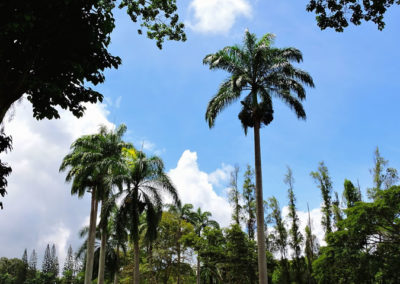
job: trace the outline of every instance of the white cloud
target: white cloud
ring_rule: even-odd
[[[193,18],[186,24],[195,31],[203,33],[223,34],[229,32],[236,20],[240,16],[251,17],[252,9],[250,4],[245,0],[193,0],[190,5],[189,8]]]
[[[108,112],[104,105],[88,105],[86,114],[79,120],[66,110],[60,110],[61,119],[37,121],[32,116],[32,106],[25,100],[14,107],[15,116],[11,121],[5,123],[5,132],[13,137],[13,151],[1,157],[12,166],[13,171],[9,179],[8,194],[2,200],[5,207],[0,213],[1,235],[0,233],[1,256],[12,257],[21,257],[24,249],[28,248],[28,253],[35,249],[41,260],[47,243],[55,243],[57,247],[60,263],[64,262],[66,250],[71,243],[75,251],[82,242],[78,236],[78,232],[89,214],[90,206],[90,200],[89,196],[80,199],[70,194],[70,185],[65,183],[65,173],[59,173],[58,170],[63,157],[68,153],[70,145],[74,140],[82,135],[97,132],[99,125],[103,124],[110,128],[115,126],[107,120]],[[38,261],[39,268],[42,262]]]
[[[216,186],[227,186],[227,184],[229,181],[231,174],[231,173],[234,169],[234,167],[230,165],[227,165],[223,163],[221,168],[220,168],[209,174],[208,178],[211,183]]]
[[[213,187],[211,180],[216,181],[215,174],[208,174],[199,169],[197,161],[197,153],[185,150],[179,160],[176,168],[170,170],[168,173],[173,182],[177,188],[180,197],[183,203],[189,203],[193,204],[195,209],[199,207],[204,211],[208,211],[212,213],[212,218],[220,223],[221,226],[228,226],[231,219],[231,209],[227,200],[216,193]],[[223,165],[222,171],[229,166]]]

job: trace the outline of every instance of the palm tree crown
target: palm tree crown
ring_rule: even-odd
[[[293,61],[298,63],[302,61],[302,54],[297,48],[278,48],[272,47],[274,35],[266,34],[258,41],[256,35],[246,31],[243,46],[228,46],[213,54],[209,54],[204,58],[203,63],[209,65],[209,69],[222,69],[232,74],[221,85],[217,93],[209,102],[206,113],[206,119],[210,127],[214,126],[217,115],[225,108],[240,98],[243,91],[249,91],[241,101],[242,107],[239,118],[246,133],[248,127],[253,127],[257,120],[262,124],[267,125],[273,120],[273,109],[272,98],[275,97],[280,99],[295,111],[298,118],[306,119],[306,115],[301,102],[305,99],[306,95],[303,84],[314,88],[313,79],[308,73],[291,65]]]

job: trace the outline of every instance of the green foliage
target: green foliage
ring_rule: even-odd
[[[255,193],[254,174],[254,170],[247,164],[247,168],[244,174],[244,178],[242,198],[244,202],[243,206],[243,210],[245,214],[244,219],[246,221],[247,231],[248,235],[250,239],[254,240],[254,235],[256,220],[256,212]]]
[[[400,187],[395,186],[377,193],[377,198],[372,202],[358,202],[352,207],[345,210],[347,217],[339,223],[341,229],[327,236],[327,246],[321,249],[321,256],[314,262],[313,267],[315,277],[319,283],[383,283],[379,281],[384,279],[384,283],[398,283],[400,279],[400,272],[394,267],[398,267],[400,256],[398,248],[398,244],[400,240],[400,221],[399,217],[400,207]]]
[[[374,168],[370,169],[370,172],[373,176],[373,180],[374,188],[368,188],[367,193],[368,193],[368,197],[372,199],[376,198],[377,193],[383,189],[387,189],[397,183],[399,179],[399,177],[396,169],[392,168],[387,168],[388,162],[380,154],[378,146],[374,153]]]
[[[102,100],[103,96],[90,88],[84,86],[84,82],[89,82],[95,85],[104,82],[105,78],[103,72],[105,68],[117,68],[121,63],[121,59],[110,54],[107,49],[111,40],[110,36],[115,26],[115,20],[112,12],[118,3],[120,8],[126,8],[129,15],[134,22],[140,21],[142,27],[148,30],[148,37],[156,40],[157,46],[161,49],[164,38],[171,40],[186,40],[183,30],[183,24],[179,22],[175,0],[149,1],[124,0],[120,1],[111,0],[99,1],[95,0],[75,1],[41,1],[29,2],[17,0],[15,1],[3,1],[0,5],[0,39],[2,43],[0,51],[1,56],[0,70],[7,70],[6,75],[0,79],[0,114],[8,109],[7,102],[14,102],[26,92],[28,100],[32,103],[34,110],[34,116],[39,119],[45,118],[58,118],[59,114],[55,106],[60,106],[65,109],[69,109],[74,115],[81,117],[85,108],[81,102],[89,102],[93,103]],[[3,120],[3,115],[0,115],[0,122]]]
[[[12,171],[11,167],[10,167],[5,163],[3,163],[0,159],[0,197],[4,197],[7,192],[6,189],[8,183],[6,177],[10,175]],[[4,133],[2,128],[0,128],[0,153],[5,152],[6,152],[12,149],[12,139],[10,136],[6,136]],[[0,209],[3,209],[3,204],[4,203],[0,202]]]
[[[230,180],[230,188],[228,193],[228,197],[229,201],[230,202],[233,209],[232,218],[232,219],[236,224],[240,225],[240,219],[241,215],[242,207],[239,202],[240,200],[240,194],[238,186],[238,179],[239,167],[236,165],[231,173]]]
[[[295,274],[295,279],[296,283],[301,283],[302,277],[301,249],[301,246],[303,241],[303,237],[299,230],[299,220],[296,209],[296,200],[293,187],[294,181],[292,170],[288,166],[287,170],[287,174],[285,176],[284,182],[288,185],[289,211],[288,217],[291,223],[290,225],[289,236],[290,238],[289,245],[293,251],[293,263]]]
[[[269,235],[269,239],[271,242],[271,247],[273,251],[278,252],[281,258],[280,264],[281,266],[281,274],[280,278],[283,283],[290,283],[290,279],[289,264],[287,260],[287,250],[289,242],[288,241],[288,233],[285,226],[285,221],[283,220],[279,204],[275,197],[269,198],[268,206],[271,211],[269,215],[269,219],[274,225],[274,231]]]
[[[343,198],[345,199],[345,204],[346,208],[349,208],[354,206],[356,202],[361,201],[361,193],[360,188],[356,188],[350,180],[345,179],[344,184]]]
[[[380,0],[362,1],[344,0],[340,1],[324,0],[311,0],[307,6],[307,11],[311,12],[315,12],[318,25],[322,30],[329,28],[334,28],[337,32],[341,32],[348,26],[350,22],[355,25],[360,25],[362,21],[371,21],[377,24],[379,30],[383,30],[385,26],[384,15],[388,8],[393,5],[400,4],[400,0]]]
[[[281,49],[272,47],[274,35],[270,34],[265,35],[258,41],[255,35],[246,30],[243,45],[228,46],[217,52],[206,56],[202,61],[212,69],[223,69],[232,75],[222,83],[217,93],[209,102],[206,113],[206,119],[210,127],[214,126],[217,115],[230,104],[238,100],[243,92],[248,92],[241,102],[242,109],[238,116],[246,134],[249,127],[253,127],[257,123],[268,125],[273,119],[273,113],[272,96],[280,99],[296,112],[297,117],[305,119],[306,115],[301,103],[305,98],[305,90],[303,85],[314,87],[313,81],[310,75],[306,72],[293,66],[291,62],[301,62],[303,58],[301,52],[294,48],[285,48]]]
[[[332,182],[327,167],[322,160],[319,164],[318,171],[309,173],[314,180],[321,192],[324,204],[322,210],[323,216],[321,222],[324,228],[326,234],[330,233],[332,230],[331,220],[332,216],[332,205],[331,198],[332,186]]]
[[[25,94],[33,107],[33,116],[38,119],[60,118],[59,108],[70,110],[76,117],[81,117],[85,110],[84,102],[95,103],[103,100],[103,95],[87,86],[89,84],[96,85],[105,81],[104,70],[108,68],[118,68],[122,59],[109,53],[108,48],[111,41],[111,34],[115,26],[113,11],[116,5],[126,9],[133,22],[140,22],[139,34],[143,29],[147,30],[147,36],[151,39],[155,39],[157,45],[161,50],[164,39],[180,41],[186,41],[183,23],[179,22],[176,0],[152,0],[148,1],[136,0],[89,0],[73,1],[55,0],[51,1],[43,0],[31,1],[15,0],[0,2],[0,69],[3,73],[0,79],[0,125],[8,109]],[[0,195],[4,196],[7,183],[6,177],[11,173],[11,168],[0,160]],[[1,129],[0,138],[0,153],[11,148],[11,138],[6,136]]]

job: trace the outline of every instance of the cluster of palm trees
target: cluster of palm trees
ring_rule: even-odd
[[[156,156],[148,157],[141,151],[136,150],[130,143],[126,143],[122,139],[126,129],[126,125],[122,125],[113,130],[108,130],[105,126],[100,127],[99,133],[81,137],[72,144],[70,153],[65,156],[60,167],[60,171],[67,171],[66,180],[72,182],[71,194],[77,194],[80,198],[87,192],[91,192],[91,206],[87,245],[85,275],[85,284],[90,284],[92,280],[94,257],[94,247],[96,231],[98,204],[101,203],[99,227],[101,236],[98,279],[99,284],[104,284],[105,259],[107,243],[110,232],[117,234],[116,240],[123,242],[123,238],[127,236],[124,232],[128,231],[130,238],[134,245],[135,262],[134,273],[134,284],[139,283],[139,216],[144,212],[146,217],[147,233],[150,239],[155,238],[157,225],[162,213],[163,199],[161,195],[165,192],[171,196],[174,204],[180,204],[176,189],[164,171],[164,166],[162,160]],[[112,214],[115,215],[114,230],[111,230],[109,219]],[[117,199],[120,204],[117,211]]]
[[[181,206],[176,190],[165,173],[162,161],[157,157],[148,157],[141,151],[134,149],[132,145],[121,140],[127,128],[123,125],[111,131],[102,126],[98,134],[81,137],[71,145],[71,151],[63,160],[60,170],[68,170],[66,181],[72,181],[71,193],[81,197],[87,192],[91,193],[91,208],[87,247],[87,258],[85,274],[85,284],[91,283],[96,222],[98,204],[101,203],[101,219],[99,225],[101,232],[101,245],[98,283],[104,284],[104,270],[105,248],[109,232],[107,222],[116,205],[116,199],[122,198],[115,220],[117,231],[128,230],[134,246],[134,284],[139,283],[139,217],[145,212],[147,228],[147,237],[150,241],[156,237],[156,228],[162,212],[162,192],[169,194],[172,198],[177,211],[184,217],[190,210]],[[288,105],[300,119],[306,119],[306,114],[301,102],[307,97],[304,86],[314,87],[312,77],[306,72],[292,65],[292,62],[301,63],[303,54],[296,48],[276,48],[272,46],[274,37],[272,34],[266,34],[259,41],[255,35],[246,30],[243,45],[228,46],[217,52],[206,56],[202,62],[212,69],[221,69],[231,73],[230,77],[222,83],[216,94],[209,102],[206,113],[206,119],[210,128],[214,126],[216,118],[221,111],[245,94],[241,100],[242,108],[238,116],[246,135],[248,128],[254,128],[254,141],[256,189],[257,240],[264,240],[264,222],[260,137],[260,128],[273,120],[273,98],[278,98]],[[259,284],[266,284],[268,280],[265,247],[265,241],[258,241],[258,254]],[[201,234],[202,226],[198,225],[196,233]],[[204,216],[205,221],[210,216]],[[201,223],[201,217],[196,221]]]

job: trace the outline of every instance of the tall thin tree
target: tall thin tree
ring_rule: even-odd
[[[287,167],[287,172],[284,179],[285,184],[288,186],[289,212],[288,216],[290,220],[290,228],[289,232],[290,238],[289,244],[293,252],[293,261],[295,273],[295,279],[296,283],[301,283],[302,279],[302,274],[301,251],[301,247],[303,240],[303,236],[299,229],[299,219],[296,208],[296,199],[293,186],[294,184],[294,179],[292,171],[290,167]]]
[[[323,227],[326,234],[332,232],[332,199],[331,195],[332,189],[332,182],[327,167],[322,160],[319,164],[318,171],[310,173],[310,174],[321,191],[323,202],[322,211],[323,215],[321,221]]]
[[[230,187],[228,195],[233,211],[232,214],[232,218],[234,222],[238,225],[240,225],[240,219],[241,215],[242,207],[240,204],[240,194],[238,186],[238,182],[239,166],[237,165],[236,164],[234,168],[230,174],[230,180],[229,185]]]
[[[253,179],[254,179],[254,170],[247,164],[247,168],[244,174],[244,179],[242,196],[244,204],[243,205],[243,209],[245,213],[244,219],[246,220],[247,232],[250,239],[254,241],[254,235],[256,219],[255,193],[255,187]]]
[[[292,48],[279,49],[272,46],[274,35],[266,34],[258,41],[256,35],[246,31],[243,46],[228,46],[213,54],[209,54],[203,59],[203,63],[209,65],[210,69],[223,69],[232,75],[222,83],[217,93],[209,102],[206,113],[206,119],[210,127],[214,126],[216,118],[221,111],[235,101],[239,100],[243,92],[247,92],[241,101],[242,107],[239,117],[246,134],[249,127],[254,128],[254,147],[256,182],[257,233],[258,245],[258,259],[259,283],[264,284],[268,282],[266,256],[264,237],[264,221],[260,137],[260,129],[263,125],[268,125],[273,119],[273,109],[272,98],[277,98],[281,100],[294,110],[298,118],[305,119],[306,115],[301,102],[305,99],[306,95],[303,84],[314,88],[312,77],[306,72],[293,66],[292,62],[302,62],[302,54],[298,49]]]

